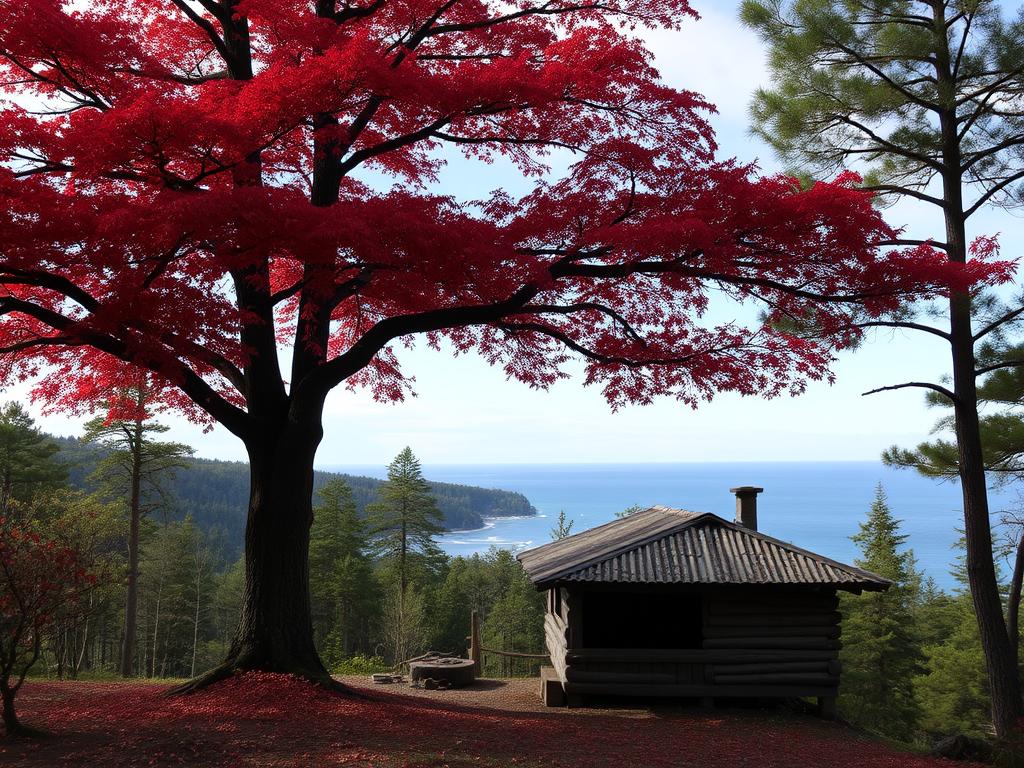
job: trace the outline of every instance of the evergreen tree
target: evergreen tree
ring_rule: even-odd
[[[484,616],[495,598],[493,583],[488,562],[478,552],[468,556],[458,556],[450,559],[444,580],[437,590],[432,627],[433,647],[447,651],[458,652],[466,648],[472,611]]]
[[[368,555],[369,541],[365,522],[360,518],[349,486],[339,478],[330,481],[319,490],[321,504],[315,508],[310,540],[310,587],[314,634],[321,656],[329,668],[353,652],[357,644],[364,649],[366,644],[358,641],[366,636],[377,595],[371,560]]]
[[[1024,11],[1008,21],[998,0],[868,0],[743,0],[742,19],[759,32],[769,46],[773,87],[759,91],[753,105],[754,130],[804,176],[827,176],[851,166],[864,171],[865,186],[889,203],[901,198],[926,206],[941,218],[941,228],[920,239],[895,238],[888,244],[930,248],[944,255],[951,269],[975,268],[998,251],[995,240],[968,232],[980,210],[995,207],[1011,208],[1024,204],[1024,113],[1017,106],[1024,74]],[[1019,295],[1008,303],[984,293],[984,284],[949,286],[945,323],[899,313],[887,318],[865,318],[860,327],[903,328],[941,339],[949,348],[950,378],[948,385],[918,380],[884,386],[877,391],[918,386],[946,398],[952,405],[971,580],[971,594],[986,656],[996,734],[1009,737],[1022,713],[1021,686],[1015,650],[1009,642],[994,570],[984,454],[976,390],[978,377],[991,369],[984,362],[983,347],[1013,331],[1021,320],[1024,301]],[[791,315],[785,319],[798,326],[806,320]],[[1014,268],[1007,267],[1001,282],[1009,282]],[[997,366],[1019,366],[1019,360],[1005,360]]]
[[[1024,481],[1024,400],[1024,367],[1002,367],[1009,362],[1024,360],[1024,346],[993,342],[984,346],[979,353],[978,365],[992,370],[981,379],[977,389],[979,405],[997,409],[981,415],[979,420],[986,474],[996,485],[1004,485]],[[943,479],[958,479],[960,468],[956,441],[941,436],[910,449],[894,446],[882,453],[883,462],[891,466],[913,469],[925,476]],[[1010,588],[1005,610],[1005,620],[1008,637],[1015,652],[1019,652],[1020,643],[1019,616],[1024,575],[1024,524],[1007,513],[1002,520],[1003,539],[995,548],[1010,562],[1011,574]],[[932,433],[947,433],[956,426],[948,415],[937,421]],[[930,405],[950,408],[947,398],[935,395],[927,397]]]
[[[923,671],[915,685],[923,709],[922,730],[933,739],[961,733],[982,737],[988,736],[991,731],[990,691],[981,639],[970,598],[964,542],[962,537],[955,546],[960,550],[951,572],[958,586],[953,595],[943,595],[929,610],[930,618],[940,625],[930,642],[923,643],[923,651],[926,659]],[[997,578],[1002,582],[1002,574],[997,565]]]
[[[989,691],[983,650],[969,595],[962,592],[948,600],[941,610],[945,621],[953,622],[948,632],[942,639],[923,645],[925,660],[922,674],[914,681],[922,715],[920,726],[930,739],[963,733],[980,737],[987,737],[990,729]]]
[[[904,741],[910,740],[915,732],[920,713],[919,703],[914,694],[913,681],[922,661],[914,626],[914,605],[919,578],[914,570],[912,553],[902,549],[907,537],[899,533],[899,524],[890,511],[883,488],[879,485],[868,518],[852,538],[858,545],[862,554],[856,564],[892,581],[892,586],[884,592],[868,592],[861,596],[844,595],[842,603],[845,641],[841,655],[844,677],[839,704],[846,718],[864,728]]]
[[[544,596],[535,587],[509,552],[503,549],[495,560],[495,565],[500,569],[499,579],[505,582],[498,598],[487,613],[482,626],[482,640],[485,646],[511,652],[537,653],[544,646],[543,618],[545,610]],[[510,676],[514,669],[514,660],[508,657],[497,657],[489,671],[504,676]]]
[[[142,556],[140,562],[140,604],[143,614],[140,656],[143,661],[139,668],[152,677],[187,677],[201,660],[206,660],[210,642],[216,637],[219,581],[216,570],[221,566],[216,537],[204,534],[189,517],[160,525],[143,537]]]
[[[0,519],[11,516],[11,502],[17,500],[26,501],[36,489],[59,486],[66,478],[66,469],[53,458],[60,448],[37,428],[27,411],[17,402],[9,402],[0,409]]]
[[[551,536],[552,540],[560,540],[566,538],[571,535],[574,522],[573,520],[568,520],[564,510],[560,510],[556,525],[551,531]]]
[[[151,410],[156,396],[143,380],[137,386],[114,391],[106,405],[109,412],[106,417],[98,416],[86,423],[82,441],[103,445],[108,451],[93,474],[93,479],[99,482],[104,493],[126,500],[129,515],[128,562],[125,596],[125,618],[121,657],[121,674],[125,677],[131,676],[134,666],[137,619],[140,523],[143,518],[157,507],[166,505],[163,484],[175,469],[188,467],[186,460],[193,452],[191,448],[179,443],[156,441],[151,436],[166,432],[169,428],[153,420]]]
[[[642,511],[646,508],[638,504],[634,504],[615,514],[616,518],[625,518]]]
[[[413,636],[424,629],[419,618],[424,612],[421,596],[407,602],[413,581],[424,581],[445,557],[433,539],[444,531],[441,514],[423,476],[420,464],[410,448],[406,446],[389,465],[386,482],[379,487],[378,500],[366,507],[369,534],[382,563],[385,577],[393,575],[395,583],[393,597],[389,597],[388,630],[394,637],[391,649],[400,656],[419,643]]]

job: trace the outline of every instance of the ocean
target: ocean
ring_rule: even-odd
[[[962,523],[962,505],[959,484],[929,480],[909,471],[892,469],[873,461],[860,462],[762,463],[424,465],[424,475],[432,480],[522,492],[539,511],[537,517],[488,519],[485,529],[449,532],[440,539],[443,549],[454,556],[483,552],[492,546],[517,550],[547,543],[562,509],[576,532],[613,520],[615,513],[633,505],[650,506],[656,504],[716,514],[730,520],[735,516],[735,499],[728,488],[751,484],[765,489],[758,499],[758,522],[761,532],[850,564],[859,554],[851,538],[871,507],[877,484],[882,483],[892,512],[899,521],[921,569],[946,590],[956,587],[950,569],[956,555],[954,548]],[[1018,504],[1016,491],[989,493],[995,523],[1000,511]],[[374,466],[332,465],[322,469],[379,477],[387,475],[384,467]]]

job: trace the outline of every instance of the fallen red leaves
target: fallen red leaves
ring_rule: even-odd
[[[0,764],[18,766],[331,766],[429,768],[481,766],[523,766],[527,768],[660,768],[691,766],[706,768],[787,768],[799,764],[830,768],[935,768],[952,763],[901,752],[842,727],[795,715],[757,712],[704,713],[670,710],[653,717],[624,717],[613,713],[576,716],[567,711],[521,712],[458,705],[455,700],[434,701],[375,691],[363,698],[344,698],[318,690],[285,675],[248,674],[187,697],[166,697],[162,686],[137,683],[28,683],[19,699],[25,723],[51,731],[56,735],[36,742],[0,740]]]

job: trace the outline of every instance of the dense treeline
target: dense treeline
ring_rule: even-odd
[[[132,444],[87,444],[44,436],[20,407],[12,404],[0,416],[0,477],[9,477],[6,503],[21,525],[69,545],[93,580],[73,609],[57,615],[45,633],[33,672],[71,678],[130,674],[151,678],[188,678],[216,664],[228,650],[236,627],[244,584],[244,566],[231,528],[222,525],[221,510],[246,498],[238,495],[245,465],[190,459],[163,463],[141,488],[134,641],[125,643],[127,585],[129,573],[131,484],[112,469],[124,468],[130,480]],[[426,481],[409,448],[390,467],[388,482],[323,474],[318,480],[310,553],[310,584],[317,646],[328,667],[337,674],[382,669],[429,648],[465,654],[472,610],[482,615],[484,640],[490,647],[519,651],[541,650],[543,603],[510,552],[495,549],[483,555],[449,558],[433,541],[449,520],[442,507],[513,513],[533,511],[523,496]],[[135,447],[142,456],[182,455],[179,446],[148,437]],[[488,674],[535,672],[536,664],[512,666],[495,658],[487,661]],[[215,511],[204,525],[196,511]],[[142,432],[160,434],[151,421]]]
[[[170,519],[181,520],[188,516],[205,531],[221,530],[228,554],[240,554],[244,533],[249,486],[248,464],[237,462],[192,458],[187,469],[180,470],[166,479],[168,503],[166,513]],[[433,495],[443,516],[443,526],[450,530],[481,528],[485,517],[536,515],[536,510],[522,493],[457,484],[428,481]],[[94,486],[89,479],[105,454],[104,448],[69,437],[51,437],[52,442],[60,448],[55,457],[66,466],[69,482],[74,487],[87,490]],[[374,501],[382,481],[375,478],[317,471],[313,485],[317,491],[332,479],[341,478],[350,486],[358,510],[363,514],[367,505]]]
[[[944,736],[962,734],[983,738],[991,734],[990,694],[982,645],[968,587],[962,550],[953,571],[959,586],[950,594],[941,590],[917,569],[913,555],[880,486],[867,519],[853,538],[863,552],[856,564],[894,581],[888,591],[842,596],[840,608],[843,614],[843,678],[839,702],[841,717],[860,727],[904,742],[931,745]],[[999,572],[1005,609],[1020,611],[1008,598],[1008,580]],[[1013,561],[1013,547],[1006,546],[997,560]]]

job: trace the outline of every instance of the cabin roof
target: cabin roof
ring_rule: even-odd
[[[794,585],[827,586],[854,591],[887,589],[892,582],[871,572],[824,557],[711,514],[656,506],[524,552],[517,556],[533,583],[540,588],[566,582],[715,585]]]

